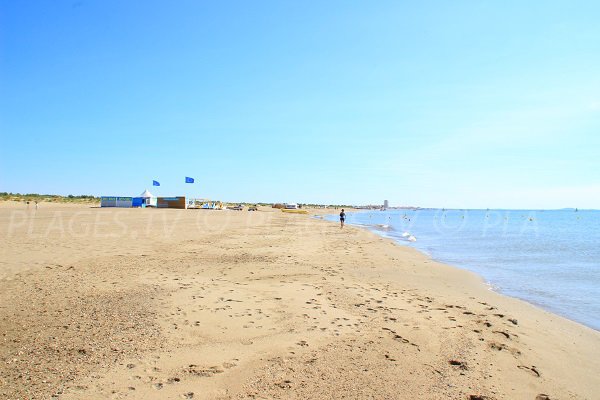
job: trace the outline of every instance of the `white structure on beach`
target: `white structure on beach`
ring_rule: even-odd
[[[140,196],[142,199],[144,205],[148,207],[157,207],[157,197],[153,195],[153,194],[146,189]]]
[[[389,202],[388,200],[384,200],[383,207],[385,209],[389,208]]]

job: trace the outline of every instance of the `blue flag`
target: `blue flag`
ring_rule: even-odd
[[[185,177],[185,183],[194,183],[194,179],[190,177]]]
[[[153,186],[160,186],[160,183],[158,181],[154,180],[153,181]]]

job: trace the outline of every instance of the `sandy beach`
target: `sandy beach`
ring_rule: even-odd
[[[4,399],[425,399],[590,399],[600,399],[600,332],[491,291],[481,278],[467,271],[437,263],[413,249],[396,244],[367,231],[314,218],[330,210],[313,210],[307,215],[285,214],[267,207],[255,212],[155,209],[107,209],[42,203],[37,211],[20,203],[0,203],[0,397]]]

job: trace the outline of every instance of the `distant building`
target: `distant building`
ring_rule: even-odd
[[[388,200],[384,200],[383,207],[384,208],[386,209],[389,208],[389,202]]]

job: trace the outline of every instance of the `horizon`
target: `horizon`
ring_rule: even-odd
[[[413,205],[424,208],[553,210],[569,208],[600,209],[600,135],[600,78],[598,74],[600,33],[595,16],[600,15],[600,4],[592,1],[565,2],[549,1],[486,3],[459,2],[418,4],[378,3],[281,4],[277,2],[211,4],[183,2],[177,4],[100,2],[42,1],[34,5],[8,2],[0,3],[0,139],[0,192],[82,193],[127,196],[149,190],[158,195],[182,195],[199,198],[285,201],[315,204],[368,204],[388,199],[392,205]],[[195,177],[195,184],[185,184],[184,176]]]
[[[416,205],[397,205],[391,204],[386,208],[381,210],[377,210],[376,207],[383,207],[383,204],[379,205],[375,203],[353,204],[332,204],[308,202],[306,203],[296,203],[307,206],[332,207],[347,207],[351,208],[360,207],[373,207],[375,208],[364,208],[359,210],[371,211],[407,210],[434,210],[457,211],[572,211],[600,211],[600,209],[571,207],[553,208],[467,208],[436,207],[436,206],[427,207]],[[31,196],[42,197],[46,196],[50,197],[69,198],[71,197],[76,199],[93,198],[98,200],[102,197],[138,197],[134,195],[124,195],[120,196],[114,195],[104,195],[80,194],[76,195],[72,194],[24,193],[0,192],[0,196],[9,195],[25,197]],[[209,199],[205,200],[218,201],[229,204],[255,204],[264,205],[283,204],[286,202],[272,201],[248,201]],[[176,197],[179,195],[166,195],[163,197]]]

